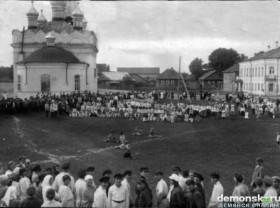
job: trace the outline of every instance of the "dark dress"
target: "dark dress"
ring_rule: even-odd
[[[152,201],[151,195],[149,190],[146,188],[142,191],[140,191],[137,195],[135,202],[135,208],[151,208],[153,204]]]
[[[184,207],[189,208],[206,208],[205,201],[204,203],[203,198],[200,192],[196,190],[192,191],[194,192],[187,192],[184,197],[184,199],[186,206]]]
[[[184,208],[185,206],[184,200],[183,197],[183,192],[181,187],[179,185],[178,187],[174,187],[172,191],[171,192],[170,199],[169,208]]]
[[[32,207],[41,207],[41,205],[42,205],[40,201],[34,197],[29,197],[25,199],[20,203],[19,207],[27,207],[25,208]]]

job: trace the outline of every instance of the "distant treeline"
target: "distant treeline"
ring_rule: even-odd
[[[10,67],[0,67],[0,82],[12,82],[13,80],[13,68],[12,66]]]

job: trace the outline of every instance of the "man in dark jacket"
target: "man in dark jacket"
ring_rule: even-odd
[[[41,202],[36,198],[34,197],[36,190],[34,186],[29,186],[27,190],[27,193],[28,197],[21,202],[19,206],[20,207],[39,207],[41,206]]]
[[[203,198],[201,194],[195,187],[195,182],[192,180],[187,180],[186,183],[187,186],[189,191],[184,195],[184,198],[186,206],[184,207],[189,208],[206,208],[205,201],[204,203]]]
[[[151,195],[149,190],[146,186],[145,182],[143,180],[139,180],[136,185],[137,189],[138,189],[136,198],[135,203],[135,208],[151,208],[152,206],[152,200]]]
[[[171,183],[173,186],[172,190],[170,194],[169,208],[184,208],[185,206],[185,204],[183,198],[183,193],[182,189],[179,184],[180,178],[178,175],[174,174],[172,174],[169,178],[171,181]]]

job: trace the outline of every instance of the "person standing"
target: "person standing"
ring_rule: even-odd
[[[264,195],[265,191],[265,188],[263,186],[263,179],[261,177],[257,177],[255,181],[256,188],[254,190],[253,188],[252,195],[255,196],[260,196],[260,197]]]
[[[70,188],[69,189],[69,185],[71,181],[71,177],[67,174],[66,173],[63,177],[63,179],[64,185],[61,185],[59,188],[58,194],[61,200],[62,206],[65,207],[74,207],[74,196]]]
[[[98,181],[100,182],[100,186],[99,186],[94,194],[94,201],[92,207],[93,208],[109,208],[109,205],[107,196],[106,192],[107,188],[109,185],[109,178],[107,177],[103,177]]]
[[[195,184],[194,180],[191,179],[186,181],[186,184],[188,191],[184,196],[184,200],[186,205],[185,207],[188,208],[206,208],[206,206],[203,198],[200,192],[195,188]]]
[[[86,184],[86,188],[84,192],[84,198],[85,204],[84,202],[83,207],[90,208],[91,208],[94,200],[94,194],[96,190],[95,186],[93,185],[94,181],[92,175],[86,175],[85,178]]]
[[[104,177],[108,177],[108,186],[106,188],[106,192],[108,198],[109,187],[110,188],[112,184],[111,183],[111,179],[112,171],[110,170],[105,170],[102,175]]]
[[[248,187],[243,183],[243,179],[244,180],[242,175],[237,173],[234,176],[235,187],[234,188],[232,195],[233,196],[241,197],[242,196],[247,197],[245,196],[250,196],[250,193]]]
[[[46,117],[48,117],[50,110],[50,106],[48,102],[48,100],[45,104],[44,109],[45,107],[45,113]]]
[[[93,178],[93,185],[95,188],[96,190],[97,187],[95,183],[94,178],[95,167],[91,166],[92,167],[88,167],[86,170],[86,175],[91,175]]]
[[[60,186],[60,185],[64,185],[63,178],[63,176],[67,174],[68,175],[70,176],[71,180],[70,184],[68,185],[74,195],[75,191],[75,182],[74,178],[69,172],[69,171],[71,164],[70,162],[66,162],[61,165],[62,171],[56,176],[53,184],[53,189],[54,187],[55,191],[58,191]]]
[[[255,183],[254,183],[257,177],[261,177],[262,178],[264,177],[264,173],[263,168],[264,170],[263,163],[264,162],[262,158],[257,158],[256,161],[256,166],[253,172],[251,184],[250,183],[251,187],[255,188],[253,187],[255,187]]]
[[[219,207],[220,202],[219,204],[218,197],[219,197],[224,194],[224,190],[222,184],[220,182],[220,177],[218,173],[212,173],[211,176],[211,182],[212,182],[214,186],[212,192],[208,207],[211,208],[215,208]]]
[[[151,208],[153,203],[152,202],[152,197],[151,199],[149,191],[146,187],[146,184],[142,181],[144,180],[139,180],[136,185],[136,186],[138,190],[135,202],[135,208]]]
[[[172,174],[169,178],[171,183],[173,187],[171,193],[170,191],[170,195],[169,208],[184,208],[185,206],[184,200],[183,197],[183,193],[182,189],[179,184],[180,178],[178,175],[174,174]]]
[[[84,197],[84,193],[86,189],[86,181],[84,179],[86,175],[86,170],[84,169],[80,169],[78,172],[79,179],[76,181],[75,186],[75,191],[76,203],[76,207],[78,208],[83,207],[83,205],[85,202]]]
[[[128,170],[124,172],[124,175],[123,173],[124,179],[122,181],[122,185],[126,187],[127,187],[129,194],[130,203],[129,207],[132,207],[133,205],[133,203],[130,197],[131,197],[131,184],[130,186],[132,175],[132,171]]]
[[[272,178],[273,184],[273,188],[277,191],[277,195],[279,198],[280,194],[280,178],[277,176],[273,176]]]
[[[114,177],[115,181],[114,185],[112,185],[109,189],[108,196],[109,208],[129,208],[129,192],[127,188],[121,184],[122,178],[123,180],[123,175],[121,174],[116,174]]]
[[[280,133],[278,131],[277,133],[276,140],[276,144],[279,149],[280,147]]]
[[[272,187],[273,183],[271,177],[267,176],[264,176],[264,186],[266,190],[264,196],[264,197],[268,197],[269,199],[271,196],[271,201],[270,199],[269,203],[262,203],[263,207],[272,207],[269,205],[272,205],[276,203],[276,200],[275,200],[277,197],[277,191]]]
[[[156,207],[165,208],[169,207],[168,206],[168,202],[167,198],[168,192],[168,186],[164,179],[163,178],[163,172],[161,171],[156,171],[155,175],[156,181],[157,179],[156,194]]]
[[[46,199],[47,199],[43,204],[41,207],[62,207],[61,203],[55,200],[55,196],[56,194],[54,189],[50,188],[49,188],[46,193]]]
[[[40,200],[38,200],[35,196],[36,190],[34,186],[29,186],[27,190],[27,193],[28,197],[21,202],[19,206],[21,208],[30,208],[41,207],[42,204]]]
[[[27,190],[28,188],[31,184],[30,178],[26,177],[27,172],[26,168],[20,168],[19,173],[20,180],[19,180],[20,196],[20,200],[22,201],[27,198],[28,194],[27,196]]]

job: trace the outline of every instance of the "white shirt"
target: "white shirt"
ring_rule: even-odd
[[[108,196],[109,207],[112,208],[116,207],[113,205],[116,204],[112,201],[124,201],[123,203],[125,204],[123,208],[129,208],[129,194],[128,189],[124,186],[117,187],[116,185],[112,185],[109,189]]]
[[[168,186],[166,182],[162,179],[158,181],[156,188],[156,196],[158,197],[159,195],[166,196],[168,195]]]
[[[219,202],[218,201],[218,197],[224,194],[224,190],[222,184],[221,185],[220,181],[217,181],[215,185],[214,183],[214,185],[211,197],[209,203],[209,208],[211,205],[211,207],[215,206],[213,207],[218,207]]]
[[[61,200],[61,202],[63,207],[69,207],[69,205],[74,207],[74,198],[73,194],[71,190],[68,186],[63,185],[62,184],[59,188],[58,194]]]
[[[270,204],[274,204],[276,203],[275,198],[276,200],[278,193],[277,195],[277,191],[272,187],[268,187],[270,188],[267,188],[266,193],[265,191],[264,197],[276,197],[272,199],[273,200],[269,202],[271,203],[265,204],[263,202],[263,205],[262,203],[263,207],[269,207]]]
[[[108,199],[106,194],[106,190],[101,186],[99,186],[94,194],[94,201],[92,207],[93,208],[107,208],[109,207],[108,203]]]
[[[76,206],[77,208],[79,207],[83,207],[81,206],[85,203],[84,196],[84,192],[86,189],[86,183],[84,179],[79,178],[76,182],[75,184],[75,188],[76,202]]]
[[[131,188],[129,183],[125,177],[122,182],[122,186],[126,187],[128,191],[129,195],[130,198],[131,192]]]
[[[48,201],[44,202],[42,206],[40,207],[62,207],[61,203],[58,202],[54,200],[50,201]]]

